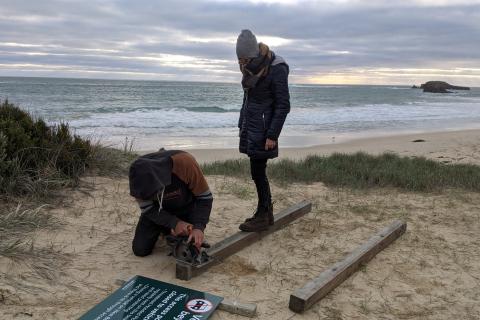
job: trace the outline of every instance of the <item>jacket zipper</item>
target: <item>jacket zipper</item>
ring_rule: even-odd
[[[245,128],[246,124],[246,112],[248,108],[248,90],[245,91],[245,96],[244,103],[242,108],[244,109],[243,112],[242,129],[243,130]]]

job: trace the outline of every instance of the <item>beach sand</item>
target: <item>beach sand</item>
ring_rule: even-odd
[[[286,187],[272,185],[276,211],[305,199],[313,202],[312,212],[283,229],[242,250],[202,275],[187,282],[175,279],[175,261],[166,255],[167,250],[163,241],[159,241],[152,255],[144,258],[135,257],[131,251],[131,240],[139,212],[134,202],[128,195],[128,178],[85,177],[81,188],[70,194],[63,205],[50,209],[65,224],[57,231],[41,230],[35,236],[35,248],[48,248],[59,254],[48,261],[47,274],[39,275],[26,264],[19,264],[0,257],[0,319],[75,319],[118,288],[117,279],[126,279],[138,274],[235,299],[257,303],[259,319],[480,319],[480,194],[455,190],[438,193],[416,193],[387,188],[363,191],[326,187],[322,182],[308,185],[296,184]],[[310,148],[281,150],[281,157],[300,158],[308,154],[365,151],[373,154],[389,151],[408,156],[424,156],[445,163],[465,163],[480,164],[480,130],[421,134],[365,139]],[[343,257],[394,219],[402,219],[408,222],[407,232],[320,302],[302,315],[296,315],[288,309],[289,294]],[[219,176],[207,176],[215,197],[213,212],[205,234],[209,242],[214,243],[237,231],[237,227],[254,209],[254,188],[250,180]],[[239,157],[236,150],[191,150],[200,162]],[[246,319],[221,311],[217,311],[211,319]],[[426,142],[411,142],[420,139]]]
[[[343,142],[336,143],[334,138],[330,143],[311,147],[297,148],[282,148],[280,139],[280,147],[279,158],[301,159],[310,154],[328,155],[334,152],[351,153],[359,151],[363,151],[372,154],[377,154],[385,152],[393,152],[400,155],[411,156],[422,156],[433,159],[442,159],[443,162],[459,163],[480,163],[480,150],[477,146],[480,140],[480,130],[477,129],[473,130],[468,130],[439,132],[411,133],[400,135],[373,137],[355,139],[351,138]],[[224,160],[234,158],[246,158],[235,148],[230,149],[194,149],[188,151],[195,155],[199,162],[209,162],[219,160]],[[424,140],[424,142],[412,142],[416,140]]]

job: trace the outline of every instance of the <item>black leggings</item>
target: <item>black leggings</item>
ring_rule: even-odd
[[[251,175],[252,179],[255,183],[258,199],[258,207],[262,206],[266,208],[271,205],[271,195],[269,183],[266,172],[267,162],[268,159],[254,159],[250,158],[250,163]]]

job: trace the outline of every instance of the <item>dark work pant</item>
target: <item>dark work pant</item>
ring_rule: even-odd
[[[271,196],[270,187],[266,172],[267,162],[268,159],[254,159],[250,158],[250,166],[252,179],[255,183],[258,199],[258,207],[263,206],[261,207],[267,208],[271,203]]]
[[[158,215],[158,206],[155,206],[149,210],[141,215],[136,227],[134,238],[132,243],[132,247],[133,253],[137,256],[147,256],[152,252],[156,242],[160,234],[169,235],[172,231],[167,227],[159,225],[154,222],[154,215]],[[177,214],[176,216],[180,219],[184,221],[188,222],[187,212],[184,214]]]

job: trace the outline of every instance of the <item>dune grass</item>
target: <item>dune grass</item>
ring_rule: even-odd
[[[331,186],[361,189],[376,187],[393,187],[408,191],[417,191],[428,192],[439,191],[450,188],[456,188],[471,191],[480,192],[480,166],[464,164],[445,164],[419,157],[402,157],[391,153],[387,153],[377,156],[367,154],[362,152],[351,154],[336,153],[326,157],[313,155],[297,161],[286,159],[275,161],[268,164],[268,175],[270,179],[279,184],[322,182]],[[249,160],[228,160],[203,165],[202,169],[206,175],[220,175],[249,177]]]
[[[15,233],[20,237],[29,233],[37,229],[47,228],[51,228],[59,225],[59,221],[50,215],[45,209],[45,204],[32,209],[26,209],[19,205],[5,214],[0,215],[0,239],[1,239],[0,243],[3,243],[8,233],[10,237]]]
[[[33,198],[50,198],[55,194],[54,190],[67,186],[74,186],[78,184],[80,177],[88,171],[103,175],[123,174],[134,155],[128,150],[123,151],[105,147],[99,143],[79,136],[73,133],[66,122],[48,126],[42,119],[36,118],[27,112],[5,100],[0,106],[0,197],[5,198],[11,197],[26,196]]]
[[[0,211],[0,257],[5,257],[15,263],[25,265],[36,274],[43,278],[52,280],[59,271],[57,268],[59,264],[65,264],[68,260],[68,255],[61,254],[52,247],[35,247],[34,242],[34,232],[41,229],[53,230],[61,225],[61,221],[52,216],[50,212],[42,205],[32,209],[23,208],[19,205],[12,209],[8,210],[4,208]]]
[[[35,231],[42,229],[49,229],[53,230],[61,225],[60,221],[51,215],[44,204],[56,202],[64,192],[64,187],[75,187],[80,183],[80,179],[84,174],[113,175],[125,175],[129,164],[135,155],[131,151],[131,144],[122,151],[102,146],[101,144],[74,134],[67,123],[62,123],[51,125],[8,102],[0,102],[0,257],[5,257],[16,263],[23,263],[27,265],[40,276],[50,279],[58,272],[56,262],[66,262],[69,255],[61,254],[52,247],[38,247],[34,245]]]

